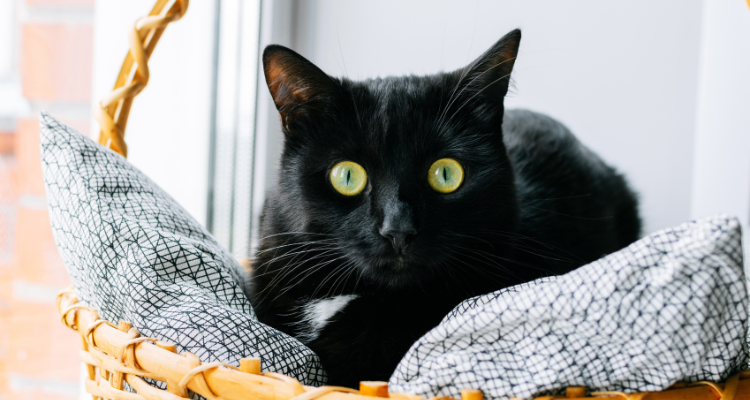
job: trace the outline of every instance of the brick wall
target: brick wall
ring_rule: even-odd
[[[70,283],[54,243],[49,223],[40,162],[37,114],[44,109],[84,133],[89,134],[94,0],[17,0],[19,24],[20,46],[18,67],[23,95],[31,104],[32,113],[15,121],[13,128],[0,131],[0,399],[78,399],[80,367],[78,356],[80,338],[60,323],[54,301],[55,294]]]

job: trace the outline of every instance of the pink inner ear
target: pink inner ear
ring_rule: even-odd
[[[307,102],[311,100],[315,92],[309,82],[303,77],[316,71],[309,71],[295,64],[294,60],[289,60],[287,56],[274,57],[274,60],[266,63],[265,68],[266,79],[272,96],[277,107],[282,114],[291,106],[293,105]]]
[[[292,96],[288,87],[288,82],[289,78],[284,67],[280,65],[282,63],[272,62],[265,65],[265,71],[266,79],[270,91],[277,108],[281,109],[285,103],[289,101],[288,97]]]
[[[314,112],[319,113],[326,113],[334,109],[333,104],[337,97],[337,91],[336,82],[308,60],[291,49],[277,45],[270,45],[263,52],[263,63],[265,79],[276,106],[281,116],[284,127],[288,129],[293,120]]]

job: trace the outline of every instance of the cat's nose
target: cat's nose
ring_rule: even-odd
[[[379,231],[382,236],[390,240],[397,253],[402,254],[407,246],[416,234],[418,232],[410,224],[406,226],[401,226],[395,229],[385,224]]]
[[[411,206],[407,203],[392,197],[385,204],[383,211],[384,216],[382,224],[379,229],[379,233],[385,238],[389,240],[398,254],[403,254],[406,248],[417,233],[417,230],[414,224],[414,214]]]

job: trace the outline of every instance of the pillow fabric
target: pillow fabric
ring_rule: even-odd
[[[120,320],[128,321],[144,335],[177,344],[179,352],[192,352],[205,362],[222,361],[236,365],[242,357],[261,357],[264,369],[289,375],[308,385],[325,384],[326,376],[317,356],[297,340],[259,322],[243,290],[246,273],[233,257],[229,254],[182,208],[155,184],[123,158],[43,113],[40,120],[42,159],[51,223],[57,245],[80,301],[98,310],[101,318],[116,323]]]
[[[401,362],[390,381],[391,390],[425,396],[460,396],[460,389],[481,388],[486,398],[501,399],[550,394],[552,389],[578,385],[605,391],[659,391],[678,381],[722,380],[748,365],[747,331],[748,313],[747,281],[743,269],[740,225],[734,217],[718,216],[685,224],[653,234],[620,251],[562,276],[543,279],[467,300],[459,305],[436,327],[415,343]]]
[[[721,380],[749,364],[747,344],[748,296],[743,270],[740,225],[734,218],[718,216],[658,232],[620,251],[563,276],[542,279],[464,301],[412,347],[390,380],[391,391],[431,396],[440,395],[459,397],[461,388],[481,388],[486,398],[532,397],[566,386],[579,385],[601,390],[643,391],[660,390],[680,380]],[[226,251],[170,197],[124,159],[45,114],[40,119],[43,167],[54,237],[81,302],[99,310],[101,317],[113,322],[128,320],[144,335],[175,343],[180,351],[191,351],[203,360],[236,363],[243,357],[261,357],[263,369],[283,373],[310,385],[325,384],[326,376],[317,356],[300,342],[257,321],[243,290],[246,273]]]

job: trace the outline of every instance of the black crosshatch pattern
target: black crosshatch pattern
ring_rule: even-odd
[[[740,225],[733,217],[717,216],[658,232],[622,250],[564,276],[547,278],[464,301],[412,347],[390,380],[391,390],[427,396],[444,395],[460,397],[460,389],[478,388],[490,399],[541,395],[569,385],[582,385],[593,389],[633,391],[660,390],[679,380],[720,380],[748,366],[747,329],[748,311],[747,280],[743,271]],[[127,320],[146,336],[176,343],[179,351],[190,351],[206,362],[221,361],[236,364],[241,357],[261,356],[264,369],[291,375],[306,384],[321,385],[326,376],[316,354],[295,340],[258,322],[242,290],[243,271],[236,261],[195,221],[163,191],[121,157],[44,114],[40,120],[42,156],[52,226],[59,249],[81,301],[99,310],[101,317],[111,321]]]
[[[121,320],[128,321],[144,335],[177,344],[178,351],[191,351],[204,362],[221,361],[237,365],[240,358],[253,356],[262,358],[263,369],[283,373],[310,385],[321,385],[327,379],[316,354],[296,340],[259,322],[242,290],[244,272],[236,260],[226,251],[180,206],[148,178],[121,157],[43,113],[40,121],[42,159],[52,227],[57,245],[80,301],[100,311],[100,317],[115,323]]]
[[[426,334],[410,349],[391,378],[391,390],[420,394],[458,396],[462,388],[481,388],[486,396],[494,399],[560,393],[554,389],[570,386],[580,386],[609,391],[659,391],[678,381],[722,380],[748,366],[747,330],[748,314],[747,280],[743,270],[740,224],[733,216],[715,216],[657,232],[624,249],[562,276],[543,279],[465,301],[444,318],[439,326]]]

